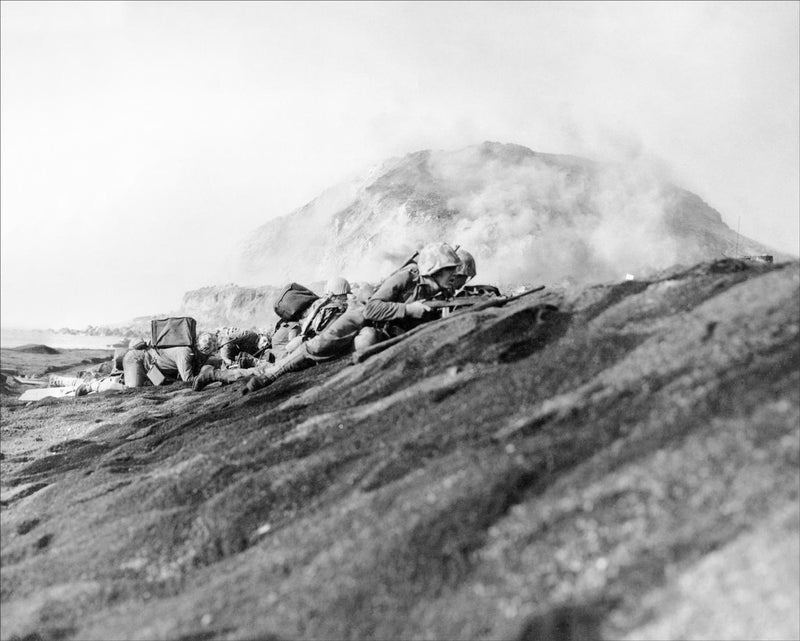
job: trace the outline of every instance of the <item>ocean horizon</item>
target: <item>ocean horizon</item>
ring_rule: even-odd
[[[45,345],[58,349],[114,349],[114,344],[126,340],[122,335],[97,336],[80,334],[69,334],[43,329],[31,329],[9,328],[2,327],[0,331],[0,348],[12,348],[30,344]]]

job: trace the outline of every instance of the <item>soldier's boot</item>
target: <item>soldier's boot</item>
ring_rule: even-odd
[[[210,365],[204,365],[193,381],[192,388],[195,391],[200,391],[213,382],[221,382],[224,384],[230,383],[245,378],[253,373],[249,370],[237,369],[226,370],[216,369]]]
[[[259,390],[267,386],[286,373],[303,370],[317,363],[308,355],[305,345],[301,345],[299,348],[275,363],[272,367],[261,373],[251,376],[246,385],[242,390],[242,395]]]

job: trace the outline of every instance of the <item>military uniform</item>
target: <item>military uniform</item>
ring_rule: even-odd
[[[340,342],[350,344],[355,334],[350,337],[351,326],[358,332],[363,325],[363,318],[357,310],[348,310],[347,301],[334,297],[323,297],[313,303],[298,322],[280,322],[272,336],[270,350],[258,362],[257,366],[201,373],[203,379],[193,385],[195,390],[200,390],[213,381],[229,383],[239,379],[261,374],[271,368],[274,362],[288,356],[286,349],[290,342],[298,338],[308,339],[305,345],[315,342],[319,344],[324,352],[335,352]],[[337,336],[336,329],[329,339],[321,339],[335,324],[349,314],[350,320],[346,320],[342,326],[346,334],[343,341]],[[322,356],[319,360],[325,360],[328,356]]]
[[[237,379],[263,375],[274,370],[287,360],[295,358],[306,367],[314,363],[334,359],[351,350],[356,336],[367,326],[379,325],[379,332],[392,332],[401,333],[423,321],[406,316],[405,304],[435,294],[432,288],[420,282],[419,271],[412,264],[388,278],[370,298],[365,306],[357,305],[349,307],[326,327],[302,344],[300,348],[273,364],[265,363],[253,368],[232,370],[222,373],[215,372],[213,380],[231,382]],[[205,385],[199,384],[195,389],[201,389]]]
[[[259,334],[253,330],[241,329],[233,327],[223,327],[215,330],[215,332],[219,346],[218,352],[219,356],[226,365],[232,364],[240,353],[246,353],[254,356],[258,351]]]
[[[419,271],[416,265],[412,264],[400,270],[385,280],[368,300],[363,311],[366,327],[372,327],[384,338],[394,337],[430,320],[434,320],[441,315],[438,311],[426,312],[422,318],[414,318],[406,315],[406,304],[414,301],[440,299],[445,296],[445,292],[421,281]]]
[[[424,322],[436,319],[439,315],[438,311],[427,312],[422,318],[414,318],[406,314],[406,305],[419,300],[429,300],[443,296],[444,292],[423,281],[416,265],[409,265],[387,278],[370,297],[363,307],[359,306],[349,309],[320,334],[305,344],[307,355],[318,362],[335,358],[350,350],[356,337],[360,332],[373,331],[376,335],[376,340],[381,340],[401,334]]]
[[[409,312],[408,304],[445,295],[449,292],[439,285],[434,274],[446,268],[453,268],[461,263],[454,251],[444,243],[428,245],[421,251],[419,264],[410,264],[397,271],[384,281],[363,307],[359,304],[349,308],[320,332],[274,364],[240,371],[236,378],[247,376],[251,378],[244,392],[259,389],[286,373],[304,369],[319,361],[326,361],[340,356],[351,350],[360,332],[369,330],[379,340],[400,334],[424,322],[439,317],[439,312],[426,312],[422,318],[414,318]],[[201,374],[193,389],[199,390],[212,381],[228,382],[233,379],[228,372],[220,373],[209,371]]]
[[[192,382],[201,365],[208,359],[204,354],[196,353],[189,347],[153,348],[149,347],[145,349],[129,350],[123,358],[123,364],[125,375],[125,386],[130,387],[138,387],[144,385],[146,380],[146,373],[154,364],[168,378],[179,379],[185,382]]]
[[[346,300],[330,296],[326,296],[315,301],[301,320],[299,331],[300,336],[307,340],[312,338],[321,332],[337,318],[343,314],[348,308],[348,304]]]
[[[271,351],[274,356],[274,360],[280,359],[286,355],[286,346],[299,336],[304,340],[311,340],[348,310],[347,301],[329,297],[322,297],[313,303],[297,322],[291,322],[281,321],[276,328],[271,338]]]

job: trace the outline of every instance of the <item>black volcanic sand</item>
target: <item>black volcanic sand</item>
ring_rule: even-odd
[[[357,366],[344,359],[285,376],[266,390],[242,397],[242,382],[195,393],[181,384],[22,404],[3,396],[0,591],[3,639],[374,639],[798,638],[800,613],[800,267],[726,260],[668,272],[651,281],[541,292],[500,308],[452,316]]]

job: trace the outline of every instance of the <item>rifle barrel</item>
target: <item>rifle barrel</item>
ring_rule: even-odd
[[[532,289],[513,296],[507,298],[507,302],[521,298],[530,294],[538,292],[544,290],[547,286],[543,285]]]
[[[538,292],[546,288],[544,285],[513,296],[487,296],[483,295],[475,296],[469,296],[447,300],[436,300],[422,301],[425,305],[433,309],[461,307],[474,305],[489,301],[494,301],[504,304],[510,301],[516,300],[527,295]]]
[[[423,301],[423,304],[433,309],[447,308],[469,306],[491,299],[483,296],[475,296],[473,297],[465,297],[448,300],[433,300]]]

